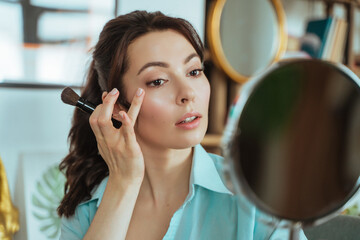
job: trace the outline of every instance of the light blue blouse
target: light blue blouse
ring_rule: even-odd
[[[288,231],[284,229],[276,229],[259,221],[259,214],[255,207],[248,202],[244,197],[235,195],[227,189],[222,180],[222,174],[223,158],[219,156],[207,153],[201,145],[196,145],[194,151],[190,180],[189,193],[184,203],[173,215],[166,233],[162,240],[200,240],[204,239],[209,240],[230,240],[234,239],[243,240],[249,240],[254,239],[258,240],[271,239],[288,239]],[[62,217],[61,235],[60,240],[73,240],[82,239],[87,231],[101,201],[107,182],[107,177],[98,186],[93,192],[91,199],[78,205],[74,215],[69,218]],[[301,232],[300,239],[306,239],[305,235]]]

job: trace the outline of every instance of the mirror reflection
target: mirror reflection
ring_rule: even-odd
[[[253,75],[268,66],[273,60],[278,49],[279,39],[279,33],[277,17],[271,2],[262,0],[226,0],[221,16],[220,31],[221,42],[225,57],[233,68],[242,75],[249,76]]]
[[[277,64],[254,80],[253,87],[248,89],[248,98],[240,111],[238,121],[234,126],[235,135],[230,144],[231,162],[234,166],[234,173],[241,186],[258,207],[268,213],[281,219],[310,223],[340,209],[353,195],[359,186],[360,159],[360,96],[359,79],[352,72],[342,65],[329,63],[316,60],[297,60]]]

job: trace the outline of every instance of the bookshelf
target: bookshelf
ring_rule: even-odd
[[[227,77],[223,71],[222,71],[213,63],[211,55],[209,50],[207,49],[205,53],[205,73],[210,83],[211,89],[211,93],[209,107],[209,118],[208,129],[206,134],[201,144],[206,150],[206,151],[220,155],[222,155],[221,146],[221,140],[224,129],[228,111],[229,91],[229,85],[232,80]]]
[[[207,151],[216,153],[221,155],[221,142],[227,119],[229,110],[243,83],[257,71],[275,61],[279,60],[286,48],[286,43],[287,39],[285,31],[285,15],[281,4],[281,0],[268,0],[267,4],[244,0],[240,1],[216,0],[206,0],[206,5],[205,15],[206,23],[204,44],[207,51],[205,64],[205,73],[209,80],[211,87],[211,91],[209,111],[209,124],[207,133],[202,144]],[[267,19],[266,24],[261,24],[262,28],[252,32],[263,31],[270,35],[261,36],[257,39],[267,39],[266,42],[251,41],[251,45],[255,43],[260,44],[267,53],[262,55],[254,54],[253,58],[241,58],[233,59],[229,57],[235,53],[245,56],[248,53],[227,51],[228,56],[225,55],[225,50],[221,45],[223,41],[231,43],[229,46],[235,47],[232,42],[238,43],[234,37],[230,39],[222,39],[218,31],[222,21],[224,31],[227,30],[238,37],[243,35],[248,29],[239,27],[239,25],[233,24],[237,20],[239,16],[245,16],[242,20],[246,22],[250,22],[245,18],[250,17],[251,21],[257,21],[260,19]],[[266,44],[272,41],[272,37],[279,39],[279,46],[275,49],[273,44]],[[239,62],[247,62],[246,66],[242,68],[235,64]],[[239,15],[239,11],[231,11],[238,8],[246,9]],[[259,10],[254,14],[249,15],[255,8]],[[247,51],[246,47],[240,48],[236,50]],[[242,41],[250,44],[248,37]],[[247,49],[255,49],[257,46],[252,46]],[[227,15],[226,19],[223,16],[225,11]],[[255,59],[259,64],[255,66]],[[252,36],[250,33],[245,36]],[[270,28],[272,32],[268,32]],[[276,30],[271,29],[276,28]]]
[[[307,1],[312,1],[323,2],[325,6],[325,12],[327,17],[333,16],[334,14],[334,8],[336,4],[339,4],[343,6],[345,10],[346,16],[345,16],[348,26],[348,30],[346,36],[346,40],[343,63],[346,65],[356,73],[359,75],[359,69],[356,69],[355,64],[356,57],[353,51],[354,28],[355,26],[354,18],[355,10],[356,8],[360,8],[360,0],[309,0]]]

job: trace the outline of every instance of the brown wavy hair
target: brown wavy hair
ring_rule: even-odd
[[[106,23],[99,37],[99,40],[94,49],[92,56],[93,58],[88,73],[86,83],[81,93],[81,96],[97,105],[103,102],[101,98],[103,91],[108,91],[116,87],[120,92],[118,103],[128,109],[130,105],[125,99],[124,88],[122,82],[122,78],[129,66],[127,52],[128,46],[138,38],[146,33],[171,29],[176,31],[183,35],[192,45],[203,62],[203,45],[198,35],[190,23],[183,19],[170,17],[158,12],[135,11],[128,14],[117,17]],[[68,138],[70,143],[69,153],[60,164],[60,170],[66,174],[65,195],[60,204],[57,210],[59,215],[69,217],[73,215],[78,204],[91,198],[91,192],[108,174],[108,168],[105,162],[98,153],[97,143],[89,123],[89,115],[84,113],[76,108],[73,116],[72,125]]]

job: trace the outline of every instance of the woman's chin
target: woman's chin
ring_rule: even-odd
[[[180,149],[192,147],[196,145],[201,143],[205,135],[205,133],[198,134],[190,136],[185,136],[181,138],[178,138],[176,142],[174,144],[176,145],[175,149]]]

